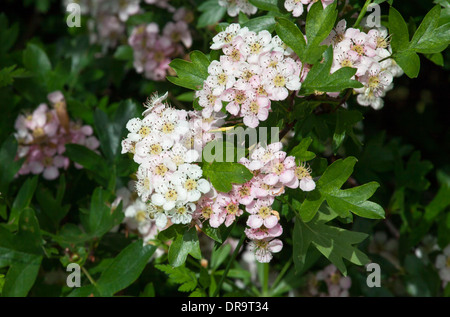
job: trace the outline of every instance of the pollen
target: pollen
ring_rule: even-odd
[[[253,101],[250,104],[249,108],[251,112],[252,113],[256,115],[257,113],[258,115],[259,110],[259,106],[257,102]]]
[[[137,212],[135,218],[138,222],[142,222],[146,220],[147,218],[146,212],[141,210]]]
[[[184,186],[186,190],[187,189],[189,191],[195,190],[197,187],[197,182],[195,180],[189,179],[185,182]]]
[[[249,46],[251,54],[258,54],[260,51],[262,47],[262,45],[260,43],[256,42],[254,43]]]
[[[139,130],[139,135],[144,138],[145,137],[149,135],[151,131],[150,127],[144,126]]]
[[[150,154],[155,155],[159,155],[162,151],[162,147],[158,144],[154,144],[150,146]]]
[[[342,67],[353,67],[353,64],[351,60],[349,59],[343,59],[340,64],[341,64]]]
[[[351,49],[356,52],[359,56],[362,56],[364,53],[364,49],[362,45],[353,45],[353,47]]]
[[[225,208],[228,214],[232,215],[236,214],[238,210],[238,206],[235,204],[233,203],[231,203],[227,205],[226,208]]]
[[[167,173],[168,169],[164,164],[161,164],[155,167],[155,174],[162,176],[163,176]]]
[[[209,206],[207,206],[203,208],[201,212],[203,217],[206,219],[209,219],[213,212],[212,208]]]
[[[277,87],[284,87],[286,83],[286,81],[285,77],[279,74],[274,77],[273,82],[276,88]]]
[[[173,123],[168,122],[164,124],[162,128],[163,133],[168,134],[172,133],[174,131],[175,127]]]
[[[306,177],[310,177],[310,174],[311,170],[305,164],[301,164],[303,165],[298,166],[295,171],[295,176],[299,179],[305,178]]]
[[[380,80],[378,76],[371,76],[368,81],[368,86],[372,89],[377,88],[379,86],[380,82]]]
[[[262,219],[264,219],[272,215],[272,208],[271,208],[267,206],[264,206],[259,209],[258,214]]]
[[[219,85],[225,85],[227,82],[228,76],[226,74],[222,73],[218,75],[217,78]]]
[[[177,199],[177,192],[174,190],[172,189],[168,191],[167,192],[165,195],[166,200],[172,201],[176,201]]]
[[[273,172],[278,175],[279,175],[284,172],[285,167],[284,169],[284,164],[280,163],[279,163],[275,164],[275,165],[273,169]]]

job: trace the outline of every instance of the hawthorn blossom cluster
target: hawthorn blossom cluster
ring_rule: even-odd
[[[307,10],[309,11],[311,7],[318,0],[287,0],[283,3],[285,8],[288,12],[292,12],[293,17],[297,17],[301,16],[304,11],[304,5],[307,6]],[[322,3],[324,8],[325,8],[336,0],[321,0]]]
[[[190,12],[183,8],[179,8],[174,14],[174,21],[166,24],[160,33],[159,25],[155,23],[151,23],[147,25],[141,25],[134,28],[131,35],[128,40],[129,45],[133,48],[134,60],[134,67],[138,73],[144,73],[145,78],[158,81],[164,80],[169,70],[169,63],[176,57],[182,56],[185,52],[185,48],[190,48],[192,44],[192,38],[188,24],[192,22],[193,16]]]
[[[300,79],[301,63],[288,56],[292,53],[277,36],[272,37],[270,33],[264,30],[258,33],[250,31],[246,27],[241,28],[239,24],[231,24],[223,31],[217,34],[213,39],[212,49],[217,50],[221,49],[224,53],[219,60],[212,61],[208,68],[209,75],[201,90],[197,91],[196,95],[199,99],[199,105],[203,108],[202,115],[207,118],[214,112],[222,110],[222,102],[227,102],[226,109],[230,114],[236,117],[242,117],[245,125],[252,128],[257,127],[261,121],[266,120],[271,110],[271,101],[279,101],[284,100],[289,96],[290,92],[299,90],[301,86]]]
[[[111,47],[115,47],[126,39],[126,27],[125,23],[129,18],[131,16],[140,12],[140,0],[66,0],[65,3],[66,6],[71,3],[77,3],[80,7],[82,16],[83,15],[89,16],[88,25],[91,43],[99,43],[106,49]]]
[[[23,159],[25,160],[17,175],[36,174],[42,174],[45,179],[50,180],[56,179],[60,173],[60,169],[67,169],[70,163],[69,159],[63,155],[65,151],[65,145],[71,143],[82,145],[92,150],[96,150],[99,146],[99,142],[93,134],[93,130],[91,126],[87,125],[83,125],[79,122],[70,121],[66,109],[66,105],[64,97],[59,90],[48,95],[48,99],[53,107],[52,109],[46,104],[42,103],[31,113],[23,115],[19,115],[15,123],[15,127],[16,131],[14,135],[18,142],[18,148],[17,159]],[[79,164],[75,164],[75,167],[82,168]]]
[[[346,20],[341,20],[323,44],[332,45],[334,53],[333,58],[332,73],[343,67],[350,67],[358,69],[355,75],[356,80],[363,84],[363,87],[354,90],[357,94],[357,100],[360,105],[365,106],[370,106],[377,110],[382,108],[384,104],[383,98],[387,92],[393,88],[393,77],[398,77],[404,74],[402,70],[393,59],[389,58],[392,52],[389,41],[389,37],[387,29],[382,27],[372,29],[367,33],[355,28],[346,28]]]
[[[208,221],[211,227],[217,228],[223,224],[229,228],[244,212],[241,205],[249,215],[246,223],[248,227],[245,231],[246,236],[251,240],[249,247],[255,254],[256,259],[260,262],[267,263],[272,259],[272,254],[281,251],[283,244],[277,237],[281,235],[283,230],[279,222],[280,218],[278,212],[272,208],[275,198],[283,194],[286,187],[293,188],[299,188],[305,191],[312,191],[315,187],[315,183],[311,176],[311,170],[303,164],[297,165],[293,156],[287,156],[286,152],[281,150],[282,146],[281,142],[270,144],[266,147],[258,145],[249,158],[242,158],[239,162],[253,172],[254,178],[243,184],[233,184],[232,190],[228,193],[220,193],[203,197],[199,202],[197,206],[196,218],[202,221]]]
[[[213,139],[214,135],[204,132],[224,123],[220,117],[204,122],[197,111],[187,111],[171,108],[168,104],[163,102],[167,97],[167,93],[161,97],[155,96],[145,104],[149,108],[143,112],[143,119],[137,118],[130,119],[126,126],[129,132],[127,138],[122,141],[122,153],[131,153],[135,162],[139,164],[137,173],[136,190],[140,198],[147,206],[147,211],[151,219],[155,219],[157,227],[165,228],[169,220],[174,224],[189,224],[196,209],[196,203],[206,194],[211,193],[211,184],[202,177],[203,173],[201,167],[195,164],[205,144]]]
[[[309,288],[308,290],[311,296],[330,297],[349,297],[349,290],[352,284],[351,278],[347,276],[343,277],[335,265],[331,264],[315,274],[309,282]],[[320,282],[324,282],[327,288],[327,293],[320,292],[318,287]]]
[[[236,16],[241,12],[247,15],[252,15],[256,13],[258,8],[253,5],[247,0],[219,0],[219,5],[226,8],[227,10],[227,14],[232,17]]]

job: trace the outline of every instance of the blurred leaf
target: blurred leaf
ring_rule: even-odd
[[[52,67],[51,63],[46,53],[39,47],[33,44],[28,43],[26,48],[23,52],[23,63],[26,69],[35,74],[42,80],[46,81],[46,75],[51,71]]]
[[[259,32],[263,30],[266,30],[272,33],[275,29],[276,22],[275,17],[268,15],[264,15],[266,16],[262,16],[251,19],[246,22],[242,24],[242,27],[246,27],[251,31],[255,32]]]
[[[126,124],[130,119],[134,117],[137,108],[135,103],[129,99],[120,103],[117,110],[114,115],[113,119],[111,121],[103,111],[97,108],[94,115],[95,128],[99,137],[101,148],[107,159],[111,162],[117,159],[121,152],[121,142],[126,133]]]
[[[222,19],[226,12],[228,8],[220,6],[217,0],[209,0],[204,2],[196,9],[201,12],[202,12],[198,20],[197,24],[197,28],[203,28],[207,26],[214,25]]]
[[[19,220],[20,215],[23,210],[29,206],[34,195],[35,190],[37,186],[38,176],[34,176],[33,178],[28,178],[22,186],[19,191],[14,201],[11,209],[11,213],[9,219],[10,224],[14,223],[17,224]]]
[[[0,166],[0,192],[4,194],[8,191],[8,187],[10,183],[14,178],[14,177],[20,169],[24,160],[25,159],[15,160],[17,152],[18,146],[16,139],[11,135],[3,142],[0,148],[0,161],[3,162]]]

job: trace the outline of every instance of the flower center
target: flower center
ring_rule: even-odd
[[[158,51],[159,52],[155,52],[154,57],[153,59],[157,62],[162,62],[164,60],[165,56],[166,55],[162,52]]]
[[[165,195],[166,200],[172,201],[176,201],[177,199],[177,192],[175,190],[171,189],[172,190],[167,191]]]
[[[189,191],[195,190],[197,187],[197,182],[194,180],[190,179],[186,181],[184,185],[185,189],[187,189]]]
[[[246,81],[248,81],[253,77],[254,73],[249,70],[245,70],[243,73],[242,78]]]
[[[43,161],[43,165],[46,166],[51,166],[53,162],[53,161],[52,157],[45,157]]]
[[[353,67],[353,64],[351,60],[349,59],[343,59],[340,64],[341,64],[342,67]]]
[[[249,108],[252,113],[256,115],[257,113],[258,115],[259,110],[259,106],[257,102],[253,101],[250,104]]]
[[[262,219],[264,219],[270,216],[271,214],[272,216],[272,208],[271,208],[267,206],[264,206],[259,209],[258,214]]]
[[[284,76],[283,76],[279,74],[274,77],[273,82],[276,87],[281,87],[285,86],[286,81]]]
[[[206,97],[210,105],[211,103],[211,105],[214,104],[217,99],[217,96],[215,96],[212,94],[208,94],[207,97]]]
[[[262,45],[260,43],[256,42],[250,45],[250,50],[251,54],[255,54],[259,53],[262,47]]]
[[[168,134],[169,134],[173,132],[175,127],[173,123],[167,122],[169,123],[165,123],[162,128],[163,133]]]
[[[207,206],[203,208],[201,212],[203,217],[206,219],[209,219],[213,212],[212,208],[209,206]]]
[[[250,195],[250,188],[246,186],[244,186],[240,188],[238,192],[239,192],[240,197],[245,197],[249,195]]]
[[[44,130],[42,129],[44,128],[39,127],[33,130],[33,137],[37,139],[43,137],[45,134]]]
[[[295,176],[299,179],[305,178],[306,177],[310,177],[310,174],[309,169],[304,166],[300,166],[296,168],[295,172]]]
[[[238,91],[240,92],[237,92],[234,99],[237,104],[241,104],[245,101],[246,97],[243,91]]]
[[[137,212],[135,218],[138,222],[142,222],[146,220],[147,216],[146,217],[146,212],[141,210]]]
[[[240,51],[236,49],[235,49],[231,52],[230,56],[233,61],[236,62],[240,61],[241,57]]]
[[[227,205],[226,210],[228,214],[232,215],[236,214],[238,210],[238,206],[236,204],[232,203],[231,203]]]
[[[377,37],[377,48],[386,48],[388,47],[388,43],[385,38],[381,37]]]
[[[338,285],[340,280],[340,275],[337,273],[333,273],[335,274],[332,274],[330,279],[333,284]]]
[[[178,214],[183,215],[187,212],[187,210],[185,206],[183,206],[179,208],[178,207],[177,212]]]
[[[362,56],[364,53],[364,49],[362,45],[353,45],[352,50],[356,52],[359,56]]]
[[[150,146],[150,154],[155,155],[159,155],[162,151],[162,147],[158,144],[154,144]]]
[[[222,73],[218,75],[217,78],[219,85],[225,85],[227,81],[228,76],[226,74]]]
[[[380,80],[378,76],[371,76],[368,81],[368,84],[371,89],[377,88],[379,86],[380,82]]]
[[[155,167],[155,174],[162,176],[163,176],[167,173],[168,169],[164,164],[161,164]]]

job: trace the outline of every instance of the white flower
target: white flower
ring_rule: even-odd
[[[185,203],[179,203],[168,213],[171,218],[172,223],[177,224],[188,224],[190,223],[192,219],[192,215],[196,208],[195,204],[191,203],[183,204]]]
[[[242,35],[243,41],[240,48],[243,53],[247,56],[247,62],[250,63],[255,64],[258,62],[259,56],[263,53],[270,51],[272,48],[272,41],[271,43],[272,37],[268,31],[264,30],[257,33],[250,31],[246,33],[247,34]]]
[[[231,24],[223,31],[219,33],[215,36],[213,38],[213,43],[210,48],[214,50],[217,50],[223,48],[224,46],[231,45],[232,42],[235,37],[242,32],[248,32],[248,28],[245,28],[241,29],[240,25],[236,23],[235,24]]]
[[[236,80],[235,76],[234,76],[232,67],[227,67],[228,62],[222,58],[225,56],[222,56],[220,62],[215,60],[211,62],[208,68],[208,73],[210,74],[206,80],[207,85],[212,89],[213,95],[217,96],[221,95],[224,90],[231,88],[234,84]]]
[[[188,202],[195,202],[199,200],[202,194],[205,194],[209,192],[211,187],[208,181],[200,178],[202,176],[202,172],[201,168],[197,165],[189,164],[184,164],[179,166],[178,170],[172,175],[171,180],[173,184],[182,190],[186,191],[186,198]]]
[[[439,275],[445,286],[449,281],[450,283],[450,245],[449,245],[443,250],[443,254],[438,255],[436,259],[436,267],[439,271]]]
[[[262,263],[266,263],[270,262],[273,257],[271,253],[276,253],[281,251],[283,244],[279,239],[268,240],[267,238],[262,240],[254,240],[249,243],[249,250],[253,251],[255,255],[256,260]]]
[[[151,201],[154,205],[162,207],[165,211],[169,211],[173,209],[179,201],[185,202],[186,198],[187,192],[179,186],[175,186],[169,183],[162,183],[157,187],[155,189],[155,193],[151,197]]]

